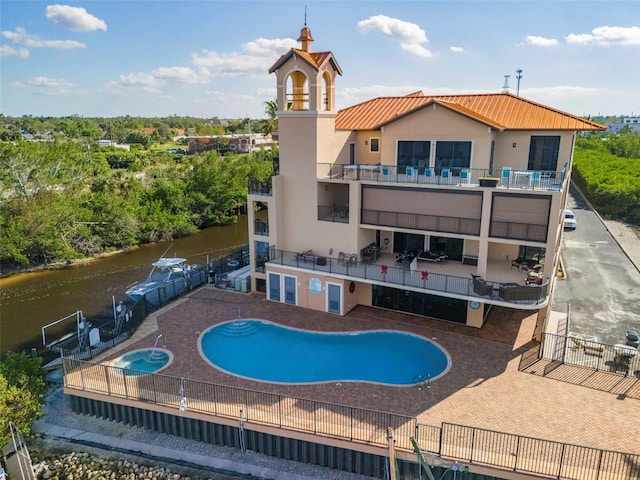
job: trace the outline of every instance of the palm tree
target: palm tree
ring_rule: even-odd
[[[262,125],[261,131],[265,135],[271,134],[272,132],[277,131],[278,126],[277,113],[277,101],[276,99],[267,101],[265,103],[265,112],[268,118]]]

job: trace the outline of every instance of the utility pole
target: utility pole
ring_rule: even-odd
[[[520,81],[522,78],[522,69],[517,69],[516,72],[517,85],[516,90],[516,96],[519,96],[520,85]]]

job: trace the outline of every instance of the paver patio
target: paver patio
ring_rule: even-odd
[[[639,417],[640,400],[519,371],[520,355],[535,344],[531,341],[536,317],[525,312],[494,307],[482,329],[411,315],[360,306],[343,317],[269,301],[261,294],[244,294],[203,287],[148,318],[135,337],[109,352],[105,359],[111,359],[129,350],[152,347],[158,335],[163,333],[162,344],[175,355],[173,362],[162,374],[248,389],[417,417],[420,423],[437,426],[447,422],[607,450],[640,454],[637,430],[629,420]],[[213,325],[238,318],[262,319],[293,327],[321,331],[349,331],[387,329],[406,331],[432,339],[447,350],[452,360],[452,367],[447,374],[431,383],[430,388],[394,387],[362,383],[343,382],[339,388],[335,383],[285,386],[242,379],[222,372],[210,366],[199,354],[197,343],[200,333]]]

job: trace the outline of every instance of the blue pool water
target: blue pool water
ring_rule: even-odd
[[[450,368],[450,357],[441,347],[423,337],[396,331],[379,331],[336,333],[320,333],[287,328],[266,321],[256,320],[243,320],[224,323],[210,328],[201,335],[199,345],[201,353],[213,366],[231,374],[256,380],[280,383],[307,383],[352,381],[369,382],[396,385],[412,385],[417,374],[427,376],[432,380],[445,373]]]
[[[134,351],[120,357],[113,362],[112,366],[118,368],[122,368],[125,375],[134,376],[157,372],[165,368],[172,360],[171,354],[165,350],[156,348],[157,349],[146,349]]]

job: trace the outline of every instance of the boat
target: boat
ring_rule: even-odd
[[[136,302],[145,296],[148,302],[156,306],[179,295],[187,289],[188,281],[188,272],[197,267],[188,264],[185,258],[166,258],[162,257],[153,263],[151,271],[147,279],[136,283],[127,289],[125,293],[132,300]]]

